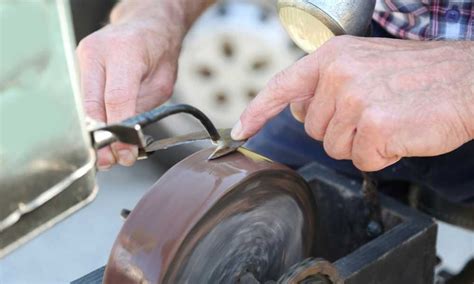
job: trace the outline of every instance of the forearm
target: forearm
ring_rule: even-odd
[[[110,16],[110,24],[120,24],[133,21],[153,21],[162,26],[166,23],[169,23],[178,38],[182,38],[196,18],[210,5],[216,1],[214,0],[139,0],[122,0],[113,10]]]

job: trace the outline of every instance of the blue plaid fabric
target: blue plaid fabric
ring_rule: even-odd
[[[453,1],[447,0],[377,0],[377,3],[373,19],[381,25],[384,29],[397,38],[419,40],[474,40],[474,0],[457,0]]]

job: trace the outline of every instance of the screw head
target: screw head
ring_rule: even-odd
[[[383,232],[382,225],[378,222],[373,220],[369,222],[367,226],[367,233],[369,237],[374,238],[380,236]]]

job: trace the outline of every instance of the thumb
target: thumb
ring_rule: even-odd
[[[254,135],[263,127],[265,123],[278,114],[290,103],[295,102],[301,102],[309,99],[314,95],[318,81],[319,75],[319,68],[315,52],[304,57],[272,78],[266,86],[248,106],[241,116],[239,121],[233,129],[231,134],[233,139],[238,140],[244,140]]]

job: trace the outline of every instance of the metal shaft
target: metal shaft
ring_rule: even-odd
[[[367,232],[370,237],[376,237],[382,234],[384,229],[382,220],[381,209],[378,196],[377,186],[376,182],[369,172],[361,172],[364,180],[362,187],[362,193],[363,191],[365,201],[369,210],[369,223],[367,227]]]

